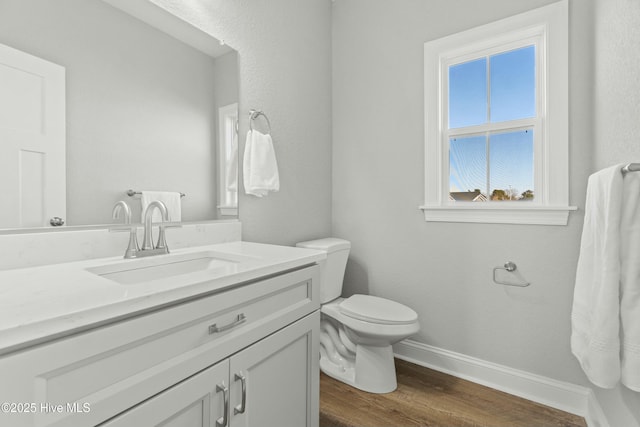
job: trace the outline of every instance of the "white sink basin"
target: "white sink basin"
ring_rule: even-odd
[[[231,273],[237,270],[237,266],[242,260],[234,256],[210,251],[173,255],[172,254],[155,256],[146,258],[128,260],[123,262],[88,268],[87,271],[118,283],[128,285],[147,282],[207,270],[213,270]]]

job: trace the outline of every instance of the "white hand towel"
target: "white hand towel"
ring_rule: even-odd
[[[630,388],[640,391],[640,202],[640,173],[629,173],[623,178],[619,164],[593,174],[588,181],[584,223],[577,269],[572,314],[571,348],[591,382],[600,387],[613,389],[620,379]],[[620,338],[623,331],[623,344],[621,349]]]
[[[166,205],[168,212],[170,222],[181,222],[181,197],[180,193],[176,192],[148,191],[141,191],[142,218],[141,218],[144,223],[144,214],[148,206],[152,201],[157,200],[162,202]],[[152,218],[153,223],[161,222],[162,218],[158,209],[155,209]]]
[[[243,164],[244,184],[246,193],[254,196],[261,197],[268,195],[268,192],[277,192],[279,189],[279,173],[271,136],[263,134],[255,130],[250,130],[247,135]]]

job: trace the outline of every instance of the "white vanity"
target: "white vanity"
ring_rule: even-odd
[[[319,401],[318,339],[319,333],[319,269],[325,255],[317,251],[244,242],[233,242],[174,250],[171,254],[133,260],[112,257],[21,269],[0,271],[0,403],[4,401],[0,419],[0,426],[181,426],[318,426]]]

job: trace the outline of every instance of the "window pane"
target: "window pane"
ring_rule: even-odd
[[[535,46],[529,46],[524,48],[495,55],[490,57],[490,68],[491,122],[495,123],[502,121],[534,117],[536,113],[535,106]]]
[[[487,170],[486,153],[486,137],[482,135],[480,136],[475,136],[450,139],[450,201],[486,201]]]
[[[487,95],[486,58],[480,59],[456,65],[449,67],[449,128],[455,128],[467,126],[483,124],[487,122]]]
[[[489,139],[490,153],[490,188],[491,200],[533,200],[533,129],[515,131],[491,135]]]

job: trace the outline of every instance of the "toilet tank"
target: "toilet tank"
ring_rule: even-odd
[[[347,261],[351,245],[349,241],[336,238],[326,238],[322,239],[314,240],[299,243],[295,246],[299,247],[325,251],[327,253],[327,257],[321,276],[320,292],[321,304],[331,301],[341,296],[344,276]]]

